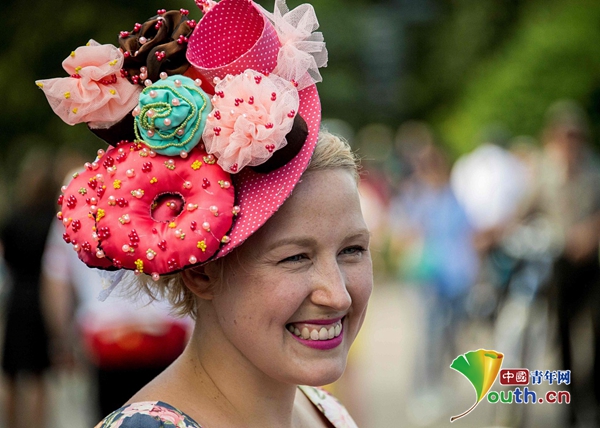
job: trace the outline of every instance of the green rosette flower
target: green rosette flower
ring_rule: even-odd
[[[134,109],[135,123],[134,130],[137,139],[142,141],[149,147],[159,154],[170,156],[175,156],[185,152],[189,152],[200,141],[207,117],[211,109],[208,95],[191,79],[180,74],[163,78],[143,90],[139,98],[139,105]]]

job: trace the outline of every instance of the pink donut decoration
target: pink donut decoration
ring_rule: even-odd
[[[188,266],[206,261],[214,255],[222,244],[230,241],[226,234],[232,226],[233,217],[239,210],[234,204],[234,188],[229,174],[216,164],[213,156],[206,153],[203,144],[199,144],[189,152],[176,157],[159,155],[141,143],[125,142],[108,151],[100,161],[104,170],[106,189],[104,197],[99,201],[96,223],[99,246],[114,267],[152,275],[156,279],[158,275],[176,272]]]
[[[66,230],[62,237],[66,242],[73,245],[73,249],[78,253],[78,257],[89,266],[107,269],[112,266],[111,261],[105,258],[104,254],[98,246],[98,239],[95,220],[99,202],[105,193],[104,176],[100,171],[99,163],[86,163],[86,169],[82,172],[76,173],[70,183],[64,187],[58,201],[61,206],[61,210],[57,216],[62,222]]]

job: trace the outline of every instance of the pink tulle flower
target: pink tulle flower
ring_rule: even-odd
[[[218,159],[218,163],[226,172],[235,173],[247,165],[252,166],[260,165],[269,159],[274,152],[287,144],[285,137],[292,127],[299,105],[298,91],[292,83],[273,74],[266,76],[253,70],[247,70],[243,73],[234,77],[230,75],[216,84],[213,100],[213,111],[209,114],[203,136],[207,152],[215,155]]]
[[[115,47],[109,44],[101,45],[91,39],[87,45],[78,48],[69,55],[63,62],[63,67],[70,77],[49,79],[36,81],[37,85],[43,90],[54,112],[69,125],[85,122],[92,128],[107,128],[118,122],[137,105],[138,97],[142,89],[139,85],[134,85],[121,75],[120,71],[124,61],[123,53]]]
[[[276,0],[273,14],[269,12],[260,6],[261,11],[271,22],[275,28],[282,45],[278,54],[277,65],[273,73],[287,80],[294,81],[299,91],[315,83],[323,81],[318,68],[326,66],[328,57],[322,32],[315,32],[319,25],[313,6],[309,4],[303,4],[290,11],[284,0]]]
[[[196,5],[200,8],[204,14],[206,14],[211,11],[212,8],[217,4],[215,1],[211,0],[195,0]]]

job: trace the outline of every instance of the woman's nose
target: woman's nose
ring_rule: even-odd
[[[348,310],[352,302],[351,296],[348,292],[345,276],[336,261],[321,262],[316,266],[313,275],[312,282],[313,290],[311,296],[311,301],[316,305],[328,307],[340,312],[344,312]]]

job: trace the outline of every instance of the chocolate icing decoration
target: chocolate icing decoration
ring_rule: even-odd
[[[272,156],[265,162],[259,165],[250,168],[259,173],[268,173],[277,169],[288,163],[291,160],[298,154],[305,142],[308,136],[308,127],[304,119],[298,114],[297,114],[294,119],[293,127],[286,136],[287,144],[282,148],[274,152]]]
[[[115,146],[121,141],[125,140],[130,141],[134,141],[136,137],[134,131],[134,117],[130,114],[126,114],[125,117],[115,124],[108,128],[92,128],[88,127],[94,134],[106,142],[110,145]]]
[[[188,20],[187,15],[178,10],[171,10],[162,14],[154,16],[144,23],[138,31],[133,31],[126,37],[119,36],[119,44],[125,55],[123,69],[128,73],[127,78],[133,83],[144,84],[144,79],[139,78],[135,81],[134,76],[139,76],[141,67],[147,67],[147,78],[154,82],[158,80],[161,72],[165,72],[169,75],[184,74],[190,65],[186,58],[187,38],[191,35],[195,22]],[[164,52],[164,57],[160,60],[156,57],[156,52]],[[140,37],[144,37],[146,41],[140,44]],[[180,36],[183,36],[185,41],[180,41]],[[157,29],[157,24],[161,26]]]

